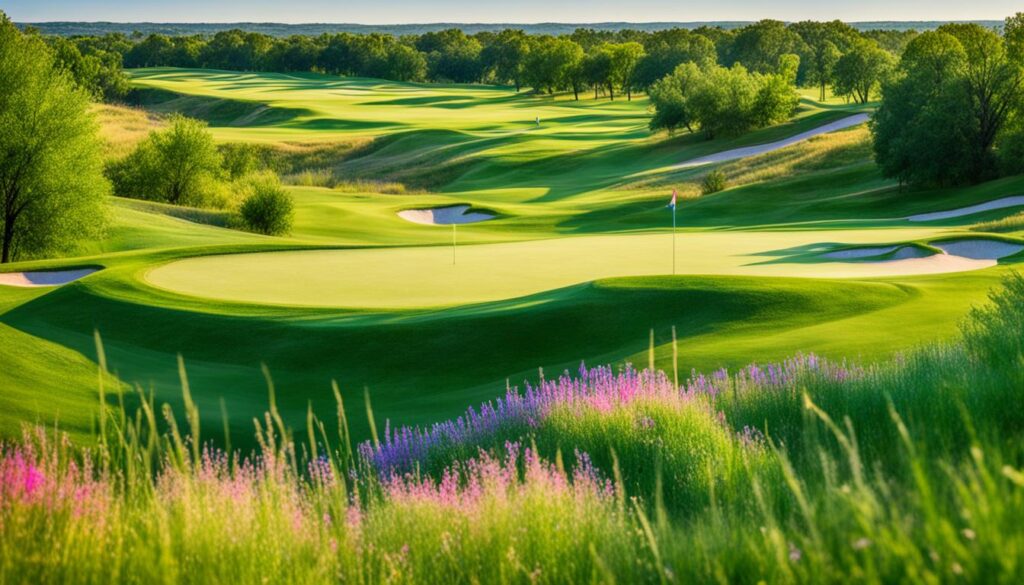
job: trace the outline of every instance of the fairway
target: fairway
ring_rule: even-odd
[[[216,142],[256,144],[280,171],[296,208],[291,234],[271,237],[233,229],[228,212],[120,198],[113,203],[107,237],[84,243],[74,258],[12,264],[11,273],[100,268],[63,286],[0,287],[0,340],[12,348],[0,380],[9,390],[1,399],[0,430],[11,435],[24,417],[58,417],[73,432],[87,432],[97,404],[95,332],[102,337],[109,367],[126,383],[154,392],[157,400],[181,404],[177,355],[182,354],[203,420],[220,429],[223,403],[231,428],[244,433],[264,406],[266,383],[259,365],[265,362],[274,381],[283,420],[300,425],[309,404],[330,409],[329,382],[337,379],[347,400],[368,387],[376,414],[396,424],[427,424],[502,392],[507,378],[514,384],[537,377],[538,367],[558,371],[590,363],[645,363],[652,328],[656,364],[666,368],[673,359],[671,329],[678,333],[680,367],[705,370],[813,351],[838,359],[879,360],[923,342],[946,338],[1020,254],[996,260],[946,254],[931,241],[969,236],[971,222],[1001,218],[1014,210],[987,203],[1024,193],[1024,179],[1013,177],[972,187],[907,193],[880,175],[871,157],[863,121],[864,105],[803,98],[791,120],[736,136],[708,140],[697,134],[651,134],[648,98],[574,100],[571,94],[538,95],[500,86],[408,83],[307,73],[287,74],[156,68],[131,71],[132,83],[144,91],[143,110],[100,109],[104,135],[120,153],[172,111],[202,118]],[[699,184],[710,168],[724,170],[730,185],[719,193],[701,195]],[[977,212],[925,223],[900,218],[966,207]],[[674,188],[680,191],[673,278],[672,213],[666,206]],[[1019,251],[1020,239],[1011,232],[987,247]],[[364,438],[370,430],[361,416],[351,422],[354,436]],[[452,228],[447,222],[488,219]],[[976,245],[950,247],[973,255]],[[0,279],[20,283],[27,278],[13,274]],[[60,378],[44,375],[59,366]]]
[[[498,244],[472,245],[454,249],[446,246],[352,250],[300,251],[207,256],[176,261],[146,272],[146,280],[157,287],[198,297],[250,303],[384,309],[446,306],[499,301],[606,278],[668,274],[672,273],[672,234],[593,236]],[[677,274],[833,278],[861,278],[966,271],[990,267],[996,263],[963,258],[953,262],[935,263],[926,258],[876,262],[772,262],[797,248],[829,248],[831,242],[867,244],[926,239],[942,234],[942,230],[915,229],[778,232],[689,232],[676,235]]]

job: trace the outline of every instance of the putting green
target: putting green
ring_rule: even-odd
[[[453,250],[450,246],[341,250],[319,250],[217,255],[188,258],[157,267],[145,274],[149,284],[183,294],[219,300],[269,304],[363,308],[416,308],[487,302],[525,296],[602,278],[667,274],[672,272],[671,234],[592,236],[467,246]],[[677,274],[859,278],[963,271],[990,266],[994,263],[952,258],[950,262],[933,262],[927,258],[889,262],[773,262],[797,249],[837,243],[863,244],[928,239],[942,232],[932,229],[898,229],[870,230],[725,232],[685,232],[676,236]]]

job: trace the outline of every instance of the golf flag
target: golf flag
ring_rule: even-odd
[[[675,275],[676,271],[676,245],[675,241],[676,237],[676,220],[677,198],[677,193],[676,189],[673,189],[672,197],[667,207],[672,209],[672,274]]]

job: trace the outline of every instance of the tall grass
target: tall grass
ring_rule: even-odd
[[[353,449],[349,441],[344,404],[338,392],[338,434],[334,436],[311,410],[304,433],[286,428],[277,412],[272,382],[268,414],[255,422],[259,450],[245,455],[205,443],[182,363],[183,423],[142,395],[137,412],[114,408],[99,420],[96,446],[74,446],[54,430],[31,428],[0,452],[0,582],[564,583],[1019,582],[1024,578],[1024,423],[1019,406],[1024,383],[1024,277],[1011,276],[989,306],[972,312],[957,344],[925,348],[886,364],[863,368],[802,355],[786,363],[692,376],[679,386],[662,372],[592,368],[546,381],[430,429],[384,429],[383,435]]]

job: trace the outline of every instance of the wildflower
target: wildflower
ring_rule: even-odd
[[[853,548],[856,550],[863,550],[871,546],[872,541],[864,536],[853,543]]]
[[[802,551],[798,548],[791,542],[789,544],[789,560],[794,563],[796,563],[800,561],[802,557]]]
[[[963,573],[963,569],[961,565],[957,562],[953,562],[951,566],[951,570],[954,574],[958,575],[962,575]]]
[[[966,528],[962,530],[962,532],[963,536],[968,540],[974,540],[976,537],[976,532],[969,528]]]

